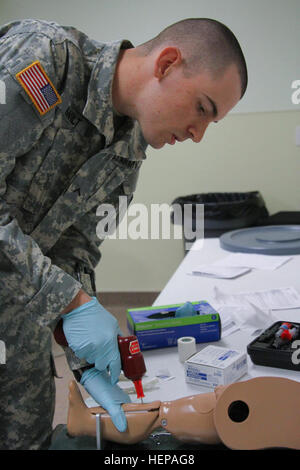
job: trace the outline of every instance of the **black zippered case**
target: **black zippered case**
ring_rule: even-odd
[[[278,321],[265,330],[247,346],[247,351],[253,363],[259,365],[300,371],[300,323],[298,323],[287,321]],[[273,344],[276,337],[275,334],[283,323],[290,323],[293,327],[298,328],[298,333],[292,340],[283,345],[279,348],[275,348]]]

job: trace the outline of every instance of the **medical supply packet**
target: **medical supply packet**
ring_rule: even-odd
[[[217,341],[221,338],[221,322],[219,313],[205,300],[190,302],[198,313],[192,316],[176,317],[176,310],[185,304],[182,303],[178,304],[129,309],[127,311],[127,323],[129,332],[137,336],[141,350],[146,350],[177,346],[177,340],[181,337],[186,336],[190,336],[194,337],[197,343]]]
[[[245,374],[247,373],[247,354],[232,349],[211,345],[209,345],[185,361],[184,365],[186,382],[202,386],[215,388],[216,386],[223,385],[227,385],[236,381]]]

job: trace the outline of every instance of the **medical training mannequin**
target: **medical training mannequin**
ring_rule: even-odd
[[[85,435],[96,436],[96,415],[101,414],[101,434],[104,439],[124,444],[134,444],[147,438],[155,429],[162,427],[180,441],[189,442],[211,444],[223,443],[233,449],[257,449],[271,447],[286,447],[300,450],[300,384],[293,380],[276,377],[260,377],[222,387],[218,387],[210,393],[203,393],[166,402],[157,401],[146,404],[131,403],[122,405],[127,419],[127,430],[121,433],[115,428],[110,417],[102,407],[88,408],[83,401],[80,391],[75,381],[70,382],[69,407],[67,429],[71,436]]]

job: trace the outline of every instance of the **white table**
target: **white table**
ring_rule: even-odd
[[[154,303],[155,306],[172,304],[190,301],[206,300],[213,305],[214,296],[213,292],[214,286],[231,293],[235,293],[292,286],[300,293],[300,255],[293,255],[293,259],[274,271],[256,270],[235,279],[227,280],[188,275],[196,265],[207,264],[229,255],[231,253],[220,248],[219,239],[207,239],[197,241],[184,259]],[[145,401],[149,402],[155,400],[173,400],[181,397],[199,393],[208,393],[211,389],[201,386],[186,383],[184,375],[184,367],[179,360],[177,347],[143,351],[148,377],[154,377],[159,369],[167,369],[175,378],[161,384],[154,390],[145,392]],[[248,373],[240,379],[244,380],[259,376],[273,376],[286,377],[300,382],[300,372],[254,365],[248,355]],[[228,347],[242,351],[246,351],[247,346],[255,337],[240,330],[217,342],[209,343],[218,346]],[[300,322],[300,307],[299,309],[279,310],[273,312],[278,320]],[[209,344],[197,343],[197,352]]]

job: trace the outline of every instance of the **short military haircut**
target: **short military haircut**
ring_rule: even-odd
[[[139,46],[143,54],[148,55],[155,49],[162,46],[177,46],[181,50],[185,75],[189,76],[202,71],[208,71],[215,78],[222,76],[225,72],[228,66],[235,64],[239,74],[241,82],[241,99],[246,90],[248,80],[247,67],[243,52],[236,37],[228,27],[216,20],[205,18],[191,18],[182,20],[167,27],[154,38]]]

